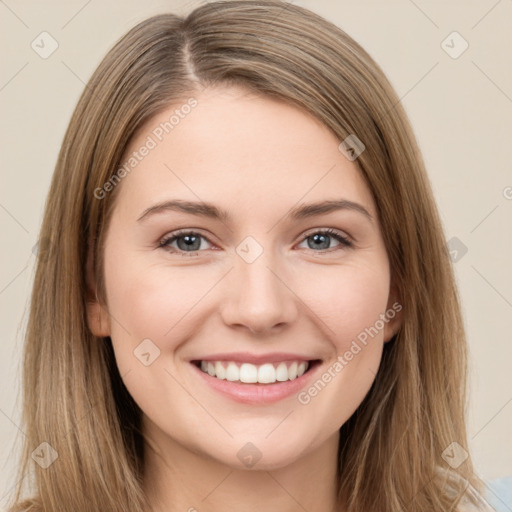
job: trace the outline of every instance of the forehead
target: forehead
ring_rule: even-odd
[[[209,201],[229,210],[251,211],[264,217],[303,202],[311,202],[327,199],[344,199],[361,202],[373,216],[375,211],[371,195],[355,162],[348,160],[338,149],[340,140],[316,118],[284,102],[252,93],[244,88],[228,87],[211,89],[191,95],[197,103],[191,108],[189,102],[174,104],[148,121],[138,132],[131,142],[123,160],[135,164],[123,180],[120,201],[123,207],[143,209],[151,204],[174,198]]]

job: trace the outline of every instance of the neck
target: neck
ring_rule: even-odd
[[[337,496],[337,453],[339,437],[337,432],[313,452],[305,454],[286,466],[268,470],[240,469],[226,465],[204,454],[193,451],[170,438],[153,424],[145,425],[145,471],[144,486],[153,512],[217,512],[234,509],[240,512],[252,512],[256,510],[271,510],[275,512],[295,512],[299,510],[314,510],[318,512],[332,512],[341,510]]]

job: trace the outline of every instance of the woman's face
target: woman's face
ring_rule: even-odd
[[[173,106],[147,123],[132,141],[125,159],[134,158],[119,182],[104,188],[109,194],[115,186],[118,195],[106,238],[104,260],[106,307],[90,304],[89,321],[95,335],[111,337],[119,370],[127,389],[142,410],[146,438],[157,449],[172,445],[234,467],[281,468],[323,446],[335,446],[339,429],[364,399],[379,367],[383,345],[397,331],[400,306],[390,294],[390,268],[372,197],[354,162],[337,149],[340,142],[319,121],[293,107],[234,88],[216,88],[194,95],[196,101]]]

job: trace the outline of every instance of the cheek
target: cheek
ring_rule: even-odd
[[[163,265],[145,266],[135,259],[131,260],[124,260],[122,265],[110,265],[106,261],[106,278],[107,293],[110,313],[115,317],[123,320],[128,331],[135,337],[152,337],[158,340],[162,339],[193,306],[208,289],[207,284],[211,281],[207,273],[188,268],[173,268]]]
[[[176,348],[191,334],[186,330],[189,326],[187,314],[207,290],[205,282],[209,282],[205,275],[191,278],[194,273],[185,269],[178,270],[169,267],[144,265],[137,257],[119,259],[113,252],[105,258],[105,280],[110,318],[111,338],[119,371],[130,394],[145,413],[152,417],[159,417],[162,411],[168,409],[167,396],[173,396],[174,406],[179,410],[190,406],[179,385],[175,383],[167,370],[174,374],[173,363]]]
[[[329,338],[336,347],[338,353],[344,352],[350,345],[352,340],[358,338],[364,341],[365,333],[380,320],[380,315],[385,313],[388,301],[389,289],[389,276],[386,270],[385,262],[376,262],[374,264],[341,266],[328,272],[324,270],[311,277],[311,287],[303,288],[301,294],[307,301],[308,306],[316,313],[326,327]],[[381,321],[377,325],[378,335],[372,329],[373,339],[383,339],[383,331]]]
[[[149,265],[136,257],[118,259],[113,252],[105,262],[106,287],[110,317],[111,337],[121,375],[133,370],[147,374],[147,370],[151,369],[152,378],[145,381],[149,386],[157,368],[173,367],[181,344],[192,337],[201,324],[197,317],[203,312],[207,301],[205,296],[218,279],[218,275],[212,269],[195,267],[174,267],[164,264]],[[140,362],[133,356],[141,350],[143,340],[150,340],[160,351],[156,360],[147,368],[141,368]],[[115,263],[122,260],[122,264]]]
[[[384,334],[381,316],[385,314],[388,300],[389,288],[389,276],[386,270],[385,259],[372,265],[346,266],[324,276],[318,275],[315,280],[315,292],[310,294],[311,303],[319,317],[328,327],[326,331],[333,349],[321,372],[309,387],[299,392],[298,401],[303,405],[305,417],[318,419],[318,428],[334,431],[347,421],[363,400],[372,385],[380,363],[382,353]]]

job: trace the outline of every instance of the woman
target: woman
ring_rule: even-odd
[[[483,489],[472,468],[464,423],[466,347],[459,302],[439,216],[415,138],[397,96],[375,61],[345,32],[306,9],[277,1],[230,1],[205,4],[184,18],[169,14],[152,17],[130,30],[105,57],[84,90],[65,136],[47,202],[41,235],[48,248],[38,261],[26,340],[24,375],[24,417],[27,435],[21,473],[32,464],[37,485],[30,499],[23,500],[21,486],[11,510],[77,511],[222,510],[409,511],[486,510],[476,491]]]

